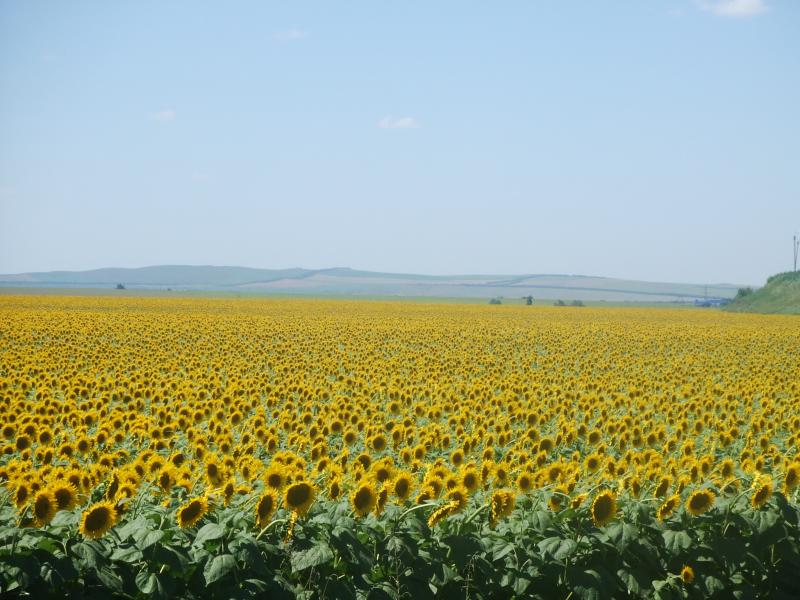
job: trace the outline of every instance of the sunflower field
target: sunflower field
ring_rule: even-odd
[[[800,598],[800,321],[793,317],[732,314],[696,309],[568,308],[323,300],[20,296],[0,295],[0,595],[9,597],[230,598],[732,598]]]

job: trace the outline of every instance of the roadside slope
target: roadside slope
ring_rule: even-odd
[[[725,310],[736,312],[750,312],[784,314],[800,314],[800,272],[787,272],[771,276],[764,287],[745,294],[740,293],[735,300],[726,306]]]

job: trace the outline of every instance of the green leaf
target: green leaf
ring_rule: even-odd
[[[679,554],[684,550],[688,549],[692,544],[692,538],[685,531],[679,530],[667,530],[662,533],[666,548],[675,554]]]
[[[135,546],[131,545],[126,547],[119,547],[115,549],[110,558],[113,561],[120,561],[128,563],[132,563],[137,562],[143,559],[143,553]]]
[[[568,570],[567,580],[575,596],[583,600],[599,600],[604,597],[603,590],[603,583],[602,578],[598,572],[594,570],[583,570],[574,568]],[[609,595],[612,590],[605,590]]]
[[[496,544],[492,551],[492,558],[494,561],[498,561],[504,558],[511,553],[516,549],[516,544],[513,542],[508,542],[503,539],[500,543]]]
[[[208,541],[216,540],[222,538],[225,534],[225,529],[220,525],[216,523],[208,523],[200,528],[193,543],[194,545],[198,546]]]
[[[229,574],[236,566],[235,558],[230,554],[223,554],[215,557],[206,564],[203,572],[206,583],[210,584],[223,578]]]
[[[293,572],[297,572],[326,563],[333,560],[334,554],[329,546],[323,542],[320,542],[308,549],[293,552],[291,556],[291,564]]]
[[[71,549],[85,566],[91,569],[96,569],[104,558],[92,543],[88,542],[82,542],[75,544]]]
[[[99,581],[109,590],[117,594],[122,593],[124,585],[122,579],[114,570],[107,566],[105,566],[95,571],[95,573]]]
[[[537,511],[532,513],[529,521],[532,528],[541,533],[543,532],[552,526],[552,518],[551,514],[545,511]]]
[[[571,539],[556,537],[553,537],[543,540],[537,544],[541,552],[551,556],[557,560],[563,560],[574,553],[578,546],[577,542]]]
[[[639,528],[634,525],[627,523],[618,521],[608,526],[607,531],[608,536],[620,553],[625,552],[632,542],[638,539],[640,534]]]
[[[142,530],[148,530],[150,523],[146,517],[141,516],[127,523],[117,529],[117,533],[122,541]]]
[[[719,579],[710,575],[703,578],[703,581],[708,594],[712,595],[719,592],[724,592],[726,588],[725,584]]]
[[[778,520],[779,516],[777,512],[765,510],[756,511],[753,521],[756,531],[760,534],[762,534],[775,525]]]
[[[450,551],[450,558],[453,563],[459,570],[464,570],[472,557],[482,551],[479,541],[474,536],[454,535],[443,537],[442,543],[449,547]]]
[[[141,539],[137,539],[137,545],[140,550],[144,550],[161,541],[167,532],[160,530],[151,530],[146,533]]]
[[[158,581],[156,575],[152,573],[150,573],[145,569],[138,573],[135,580],[137,587],[143,594],[150,595],[157,591],[158,587]]]

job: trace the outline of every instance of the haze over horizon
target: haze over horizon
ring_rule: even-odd
[[[467,6],[455,2],[378,5],[369,2],[274,5],[243,1],[234,11],[209,3],[4,2],[0,12],[0,273],[171,265],[224,265],[274,269],[343,267],[391,273],[448,274],[566,273],[663,282],[762,284],[768,275],[791,269],[791,237],[800,227],[800,3],[789,0],[657,0],[615,3],[562,2]]]

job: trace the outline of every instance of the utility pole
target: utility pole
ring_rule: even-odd
[[[800,241],[796,233],[793,237],[793,251],[794,255],[793,272],[797,272],[798,255],[800,252]]]

